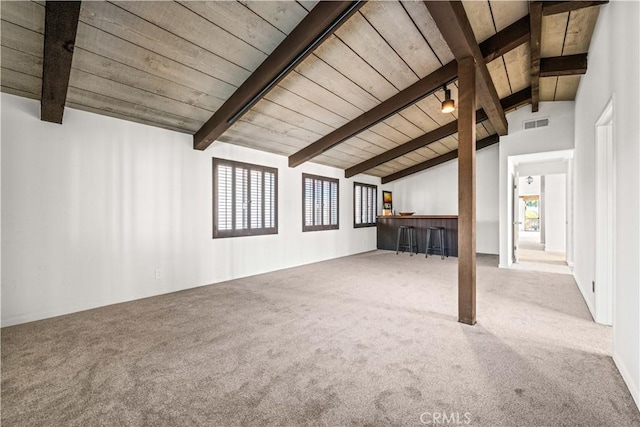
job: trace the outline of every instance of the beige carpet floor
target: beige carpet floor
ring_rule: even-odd
[[[594,324],[571,276],[496,268],[496,257],[478,257],[478,325],[471,327],[456,322],[456,286],[457,260],[378,251],[2,329],[2,426],[226,426],[247,425],[406,426],[441,425],[445,415],[448,425],[497,426],[640,426],[640,415],[610,356],[610,328]]]

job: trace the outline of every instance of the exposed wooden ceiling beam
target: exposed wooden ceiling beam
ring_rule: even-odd
[[[541,38],[542,34],[542,12],[543,6],[541,2],[533,1],[530,4],[530,71],[532,94],[532,112],[537,112],[539,109],[539,89],[540,67]]]
[[[434,92],[445,84],[457,79],[457,66],[456,61],[452,61],[433,73],[405,89],[348,123],[330,133],[289,157],[289,167],[295,167],[306,162],[374,125]],[[529,21],[527,16],[517,21],[483,42],[479,47],[486,62],[490,62],[522,44],[529,41]]]
[[[568,12],[588,7],[597,6],[608,3],[608,1],[543,1],[543,14],[544,16]]]
[[[47,1],[45,7],[45,21],[42,90],[41,99],[41,120],[61,124],[65,106],[74,48],[81,5],[81,1]]]
[[[437,157],[415,165],[397,172],[381,178],[382,185],[404,177],[417,173],[441,164],[457,158],[458,156],[458,150],[454,150]],[[497,133],[476,142],[476,151],[498,143],[500,138]]]
[[[345,170],[345,177],[349,178],[358,174],[374,168],[377,166],[424,147],[449,136],[453,135],[458,132],[458,121],[455,120],[421,136],[380,154],[372,158],[351,167]],[[478,123],[487,119],[486,113],[482,110],[476,111],[476,122]]]
[[[289,167],[295,167],[319,155],[336,145],[352,137],[401,110],[415,103],[457,78],[457,63],[453,61],[444,66],[378,105],[360,116],[328,134],[301,150],[289,156]]]
[[[387,162],[421,148],[447,137],[453,135],[458,132],[458,121],[456,120],[428,133],[389,150],[353,166],[345,170],[345,177],[348,178],[367,171]],[[531,99],[530,87],[528,87],[501,100],[501,105],[504,110],[510,110],[529,103]],[[481,109],[476,111],[476,122],[479,123],[487,119],[487,114]]]
[[[585,74],[587,70],[587,53],[583,54],[572,55],[544,58],[540,58],[540,77],[544,77],[563,76]]]
[[[527,15],[482,42],[479,46],[486,63],[488,63],[504,55],[504,54],[529,41],[529,16]]]
[[[509,111],[527,104],[531,103],[531,86],[526,88],[506,97],[501,100],[501,103],[505,111]]]
[[[355,1],[320,1],[296,27],[231,96],[194,135],[194,149],[204,150],[219,137],[240,117],[272,88],[285,77],[318,46],[331,35],[354,13],[366,2],[359,0]]]
[[[500,136],[508,133],[508,124],[494,85],[487,67],[482,53],[479,47],[463,6],[460,1],[425,1],[424,3],[457,61],[467,57],[473,57],[476,63],[477,81],[477,92],[479,100],[494,128]]]

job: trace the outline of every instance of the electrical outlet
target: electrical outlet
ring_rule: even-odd
[[[160,269],[156,269],[155,274],[156,279],[161,279],[162,277],[162,270]]]

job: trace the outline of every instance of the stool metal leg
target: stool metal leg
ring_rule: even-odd
[[[396,255],[398,255],[400,246],[401,236],[403,229],[401,228],[398,229],[397,240],[396,251]]]
[[[429,257],[428,256],[429,249],[430,243],[430,234],[431,230],[429,229],[428,228],[426,233],[425,250],[425,258]]]
[[[414,233],[412,229],[408,229],[408,236],[409,250],[410,256],[413,256],[413,243]]]

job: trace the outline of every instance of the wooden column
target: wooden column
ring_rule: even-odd
[[[459,253],[458,264],[458,321],[473,326],[476,322],[476,158],[476,68],[474,59],[470,56],[458,60],[459,73],[458,88],[458,186],[458,212],[459,220],[458,249]]]

